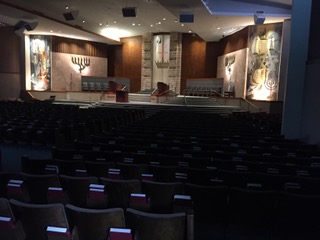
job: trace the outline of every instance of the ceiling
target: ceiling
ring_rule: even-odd
[[[218,41],[223,37],[233,33],[249,25],[254,25],[254,15],[258,10],[266,18],[264,23],[280,22],[291,17],[292,0],[171,0],[53,0],[49,1],[39,0],[0,0],[0,26],[10,25],[15,26],[21,21],[28,23],[37,25],[33,30],[29,31],[22,29],[26,34],[54,35],[91,41],[102,42],[110,44],[119,44],[119,38],[140,35],[151,32],[153,33],[162,32],[176,32],[195,33],[207,42]],[[126,7],[135,7],[136,13],[136,17],[123,17],[121,9]],[[194,21],[191,23],[182,23],[178,20],[181,14],[190,14],[194,16]],[[67,12],[72,12],[76,20],[67,21],[62,14]]]

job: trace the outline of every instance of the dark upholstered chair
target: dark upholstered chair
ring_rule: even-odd
[[[226,223],[227,215],[227,206],[229,190],[227,186],[205,186],[186,183],[184,188],[185,190],[185,194],[190,196],[194,204],[194,229],[195,239],[207,240],[214,239],[224,239]]]
[[[99,184],[98,178],[96,177],[73,177],[64,175],[60,175],[60,181],[63,188],[64,189],[68,199],[69,199],[70,204],[72,204],[79,207],[87,207],[87,200],[89,188],[90,183],[91,184]]]
[[[164,182],[156,182],[144,180],[141,183],[143,192],[146,194],[150,201],[149,203],[150,205],[150,211],[154,213],[172,213],[173,209],[173,205],[174,195],[179,194],[179,195],[184,194],[184,190],[183,183],[179,182],[174,182],[170,183]]]
[[[244,240],[245,239],[264,240],[270,239],[271,231],[271,225],[273,220],[276,203],[276,191],[256,190],[251,190],[233,187],[231,188],[229,193],[228,214],[228,223],[226,231],[226,239],[233,239],[238,236],[242,236]]]
[[[76,226],[78,231],[79,239],[82,240],[103,240],[107,239],[107,235],[110,228],[113,227],[117,228],[121,228],[125,227],[125,220],[124,213],[123,209],[119,208],[99,209],[91,209],[81,208],[71,205],[67,204],[65,208],[66,208],[66,212],[71,226]]]
[[[18,220],[20,220],[23,226],[24,230],[26,234],[26,240],[47,240],[47,235],[46,230],[48,226],[60,227],[69,229],[69,225],[66,217],[64,205],[59,203],[55,204],[29,204],[20,202],[16,200],[11,199],[9,201],[14,214]]]
[[[47,165],[54,165],[54,160],[52,159],[43,159],[37,158],[39,159],[31,158],[26,155],[25,155],[21,157],[21,164],[22,172],[32,174],[45,174],[46,172],[45,168],[46,168]]]
[[[193,231],[188,232],[188,222],[186,213],[159,214],[152,213],[148,213],[129,208],[125,211],[126,217],[127,227],[132,229],[134,235],[134,239],[139,240],[189,240],[193,239]],[[192,225],[190,225],[190,229],[192,229]]]
[[[6,223],[0,220],[0,239],[7,240],[24,240],[26,236],[22,225],[20,221],[16,221],[16,220],[10,206],[9,201],[5,198],[0,198],[0,218],[2,217],[6,218],[10,218],[10,221]]]
[[[25,183],[25,185],[29,194],[30,198],[30,203],[39,204],[44,204],[48,203],[47,200],[47,196],[48,188],[51,187],[61,187],[60,182],[58,175],[52,175],[54,174],[46,175],[47,174],[39,175],[21,173],[21,176]]]
[[[292,239],[296,240],[301,239],[320,239],[320,195],[311,195],[297,194],[285,192],[280,192],[279,194],[275,212],[275,217],[272,223],[273,234],[272,237],[276,239]]]
[[[0,172],[0,197],[8,198],[7,197],[7,186],[8,182],[12,179],[21,179],[21,175],[15,172]]]
[[[108,198],[110,208],[111,207],[119,207],[124,209],[128,207],[129,205],[130,194],[133,193],[142,193],[140,181],[135,179],[131,180],[124,180],[112,179],[101,177],[100,179],[101,183],[105,185],[106,187]]]

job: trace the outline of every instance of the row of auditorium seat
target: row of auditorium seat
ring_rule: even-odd
[[[267,191],[252,189],[245,189],[233,187],[229,188],[225,186],[203,186],[191,184],[173,183],[158,183],[150,181],[141,181],[142,186],[141,189],[147,189],[148,193],[150,206],[153,206],[151,213],[162,214],[172,214],[172,207],[170,211],[162,205],[166,201],[172,203],[172,195],[178,193],[190,196],[194,207],[194,218],[196,239],[309,239],[317,239],[319,236],[319,231],[320,195],[310,196],[285,192]],[[112,209],[116,207],[123,209],[131,208],[129,197],[130,190],[133,190],[134,186],[139,188],[138,181],[127,181],[107,179],[101,178],[105,181],[107,193],[109,189],[109,195],[116,194],[120,195],[113,199],[108,199],[116,206],[111,205],[107,208],[101,209]],[[80,184],[80,178],[67,178],[79,182],[72,185],[73,188]],[[135,210],[146,212],[141,206]],[[80,192],[77,192],[77,199],[82,198]],[[73,202],[75,207],[79,207],[79,202]],[[98,212],[101,208],[90,211]],[[88,190],[82,190],[87,195]],[[88,206],[81,206],[81,208],[88,208]],[[171,200],[167,199],[169,195]],[[126,199],[123,195],[127,195]],[[118,205],[122,203],[126,205]]]
[[[82,82],[82,91],[86,91],[101,92],[107,92],[109,89],[109,84],[107,83],[91,82]]]
[[[51,204],[28,204],[12,199],[8,200],[0,197],[0,235],[1,239],[10,240],[53,240],[59,239],[68,240],[106,240],[104,239],[117,240],[131,239],[142,240],[152,239],[159,240],[193,240],[192,222],[185,212],[181,212],[172,214],[156,214],[148,213],[129,208],[125,210],[118,208],[103,209],[97,210],[80,208],[70,204],[64,205],[59,203]]]
[[[57,173],[62,175],[75,176],[79,176],[110,177],[109,170],[117,169],[118,173],[117,178],[129,180],[135,179],[142,180],[144,175],[148,175],[150,180],[161,182],[173,182],[178,181],[195,184],[206,185],[225,185],[230,186],[245,187],[250,183],[254,183],[259,184],[261,189],[281,191],[286,189],[289,183],[288,190],[301,193],[314,195],[320,193],[320,171],[319,167],[310,167],[294,165],[278,164],[255,163],[242,161],[238,161],[214,160],[210,165],[201,167],[188,166],[188,162],[179,162],[175,165],[161,165],[151,161],[150,164],[132,163],[130,158],[120,162],[108,161],[61,160],[59,159],[31,159],[24,155],[21,159],[22,172],[33,174],[40,174]],[[289,188],[293,183],[295,184],[295,188]]]
[[[144,111],[132,109],[119,109],[103,108],[98,110],[94,109],[82,109],[78,106],[55,104],[49,104],[42,102],[22,102],[0,101],[0,109],[2,113],[0,117],[0,142],[9,143],[28,144],[49,146],[67,144],[72,142],[76,139],[88,139],[93,135],[116,128],[120,125],[136,121],[144,117]]]

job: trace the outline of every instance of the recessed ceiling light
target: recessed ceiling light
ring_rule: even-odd
[[[184,24],[181,24],[182,27],[184,27]]]
[[[176,24],[178,21],[179,20],[175,20]]]
[[[166,18],[163,18],[163,21],[166,21]]]
[[[187,32],[192,33],[192,31],[190,30]]]
[[[50,30],[51,34],[53,31],[54,30]]]
[[[132,26],[135,26],[135,23],[132,23]]]
[[[69,8],[68,4],[67,6],[66,4],[65,9],[68,10]]]
[[[117,22],[116,21],[112,22],[116,24]]]
[[[99,23],[100,26],[102,26],[102,23]]]
[[[161,23],[159,20],[158,24],[160,25]]]
[[[222,28],[218,27],[217,30],[220,30]]]
[[[140,22],[138,25],[139,26],[141,26]]]
[[[83,20],[82,23],[85,23],[87,21]]]
[[[153,27],[152,23],[150,26],[151,27]]]

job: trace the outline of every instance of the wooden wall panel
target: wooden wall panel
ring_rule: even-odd
[[[206,42],[198,36],[194,34],[183,34],[182,45],[182,55],[181,78],[181,93],[182,95],[186,86],[186,79],[191,78],[209,78],[216,77],[217,59],[219,53],[218,48],[219,44],[216,42]]]
[[[248,47],[248,41],[249,27],[247,27],[229,36],[222,38],[219,42],[219,56],[224,55],[228,53],[236,51]]]
[[[120,77],[125,77],[129,78],[131,80],[130,89],[131,87],[131,92],[137,92],[141,90],[141,73],[142,51],[142,36],[136,36],[134,37],[130,37],[121,39],[122,44],[122,57],[121,61],[122,65],[122,71],[121,76],[116,72],[119,78]]]
[[[11,27],[0,27],[0,51],[1,55],[0,60],[0,73],[20,73],[21,71],[20,67],[21,65],[20,61],[21,47],[20,42],[20,38],[19,36],[15,34],[15,30],[14,27],[9,26]]]
[[[52,36],[52,50],[53,52],[66,53],[73,54],[90,56],[97,57],[108,58],[108,45],[104,43],[92,42],[75,39],[65,38],[54,36]]]

